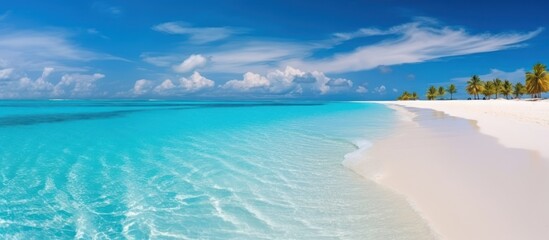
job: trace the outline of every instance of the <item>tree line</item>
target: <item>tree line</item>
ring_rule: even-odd
[[[542,93],[549,91],[549,75],[544,64],[538,63],[534,65],[533,70],[526,73],[525,76],[525,84],[519,82],[514,85],[507,80],[502,82],[500,79],[484,82],[476,74],[467,82],[466,91],[475,99],[480,99],[481,93],[484,97],[484,99],[490,99],[494,94],[496,99],[500,93],[507,98],[512,94],[515,98],[519,98],[526,94],[530,94],[532,98],[541,98]]]
[[[454,84],[450,84],[447,88],[443,88],[445,87],[441,86],[437,88],[434,86],[430,86],[428,90],[426,95],[428,100],[440,99],[442,100],[446,94],[450,94],[450,99],[453,100],[453,94],[457,93],[457,89],[455,85]],[[419,98],[416,92],[414,92],[410,93],[406,91],[405,91],[396,99],[399,100],[418,100]]]
[[[538,63],[533,66],[533,69],[525,74],[525,83],[518,82],[514,84],[507,80],[502,80],[498,78],[494,79],[495,80],[484,81],[477,75],[472,76],[470,80],[468,80],[465,88],[466,92],[472,96],[472,99],[480,99],[481,94],[485,100],[493,97],[497,98],[501,96],[507,99],[511,97],[520,98],[525,94],[530,94],[532,98],[541,98],[541,94],[549,91],[549,75],[544,64]],[[427,89],[426,96],[428,100],[443,99],[448,94],[450,94],[450,100],[453,100],[453,94],[457,93],[457,89],[454,84],[450,84],[447,88],[431,86]],[[419,98],[416,92],[411,93],[404,91],[398,98],[398,100],[417,100]]]

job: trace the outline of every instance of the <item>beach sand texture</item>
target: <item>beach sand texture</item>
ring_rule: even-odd
[[[549,102],[499,101],[440,101],[384,102],[399,113],[402,120],[396,130],[386,138],[374,143],[361,158],[348,158],[344,164],[362,175],[403,194],[431,226],[434,232],[442,239],[549,239],[549,159],[545,147],[549,138]]]

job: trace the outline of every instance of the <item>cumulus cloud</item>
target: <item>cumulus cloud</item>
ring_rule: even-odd
[[[193,27],[188,24],[181,22],[165,22],[152,27],[153,30],[169,34],[185,35],[189,36],[189,40],[194,43],[199,44],[207,43],[224,39],[228,37],[241,31],[236,29],[225,27]]]
[[[200,90],[213,87],[215,85],[214,81],[208,79],[203,76],[198,72],[194,72],[189,78],[181,78],[180,80],[181,88],[186,92],[193,92],[200,91]]]
[[[149,91],[153,84],[152,81],[145,79],[140,79],[135,82],[132,90],[134,94],[139,95],[147,93]]]
[[[0,84],[0,97],[9,98],[38,98],[61,97],[82,97],[89,96],[95,88],[95,82],[100,79],[105,77],[105,75],[99,73],[89,74],[82,74],[78,73],[74,74],[63,74],[59,80],[51,80],[55,69],[51,67],[45,67],[40,76],[33,80],[24,73],[20,73],[23,77],[8,76],[4,82]]]
[[[383,85],[379,86],[374,88],[374,92],[376,92],[380,94],[384,94],[386,91],[386,87]]]
[[[174,83],[169,79],[166,79],[159,85],[154,88],[154,91],[158,93],[162,93],[163,92],[168,91],[175,88],[176,87]]]
[[[204,67],[207,63],[208,59],[203,56],[199,54],[193,54],[179,64],[175,66],[173,66],[173,70],[177,72],[182,73],[189,72],[201,67]]]
[[[67,93],[72,96],[82,96],[90,94],[95,87],[95,82],[100,79],[104,78],[106,75],[98,73],[90,74],[82,74],[76,73],[78,74],[66,74],[62,76],[60,81],[56,84],[53,90],[53,94],[57,96],[61,96],[67,94]]]
[[[171,79],[167,79],[156,85],[154,81],[143,79],[137,80],[134,84],[134,86],[131,92],[134,95],[155,94],[167,96],[168,95],[189,94],[199,92],[205,89],[212,88],[215,86],[215,82],[203,76],[199,72],[195,72],[188,77],[183,77],[178,80],[180,81],[172,81]]]
[[[231,80],[227,82],[223,85],[223,88],[236,90],[239,91],[248,91],[252,89],[263,88],[270,86],[270,81],[265,77],[260,75],[260,74],[249,72],[248,72],[243,75],[243,79],[241,80]]]
[[[359,93],[363,94],[368,92],[368,89],[364,86],[358,86],[356,90],[357,93]]]
[[[239,80],[230,80],[220,87],[224,89],[243,92],[261,92],[277,94],[301,94],[305,91],[311,91],[322,94],[326,94],[330,92],[334,92],[349,89],[353,84],[351,80],[340,78],[333,79],[318,71],[307,72],[288,66],[283,70],[275,70],[270,72],[264,76],[258,73],[248,72],[243,75],[243,79]]]
[[[32,84],[32,88],[36,90],[50,90],[53,86],[51,83],[47,81],[47,77],[54,71],[54,68],[49,67],[45,67],[43,70],[42,75]]]
[[[338,78],[336,79],[332,79],[326,83],[330,86],[338,87],[341,86],[347,87],[351,87],[353,86],[353,82],[350,80],[342,78]]]

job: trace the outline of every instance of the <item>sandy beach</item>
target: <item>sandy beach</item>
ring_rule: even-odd
[[[491,101],[417,101],[381,102],[396,110],[401,119],[394,132],[387,137],[376,142],[359,157],[351,157],[345,160],[344,164],[358,173],[403,195],[430,225],[433,231],[442,239],[549,239],[549,150],[546,146],[546,142],[549,138],[549,102],[540,102],[493,100]]]

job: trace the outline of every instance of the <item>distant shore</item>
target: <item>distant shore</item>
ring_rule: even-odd
[[[376,143],[359,158],[345,160],[344,164],[358,173],[405,196],[409,201],[431,226],[436,235],[443,239],[548,239],[549,233],[549,150],[546,143],[549,138],[549,101],[540,101],[492,100],[488,101],[403,101],[377,102],[388,106],[396,111],[401,120],[393,133]]]

